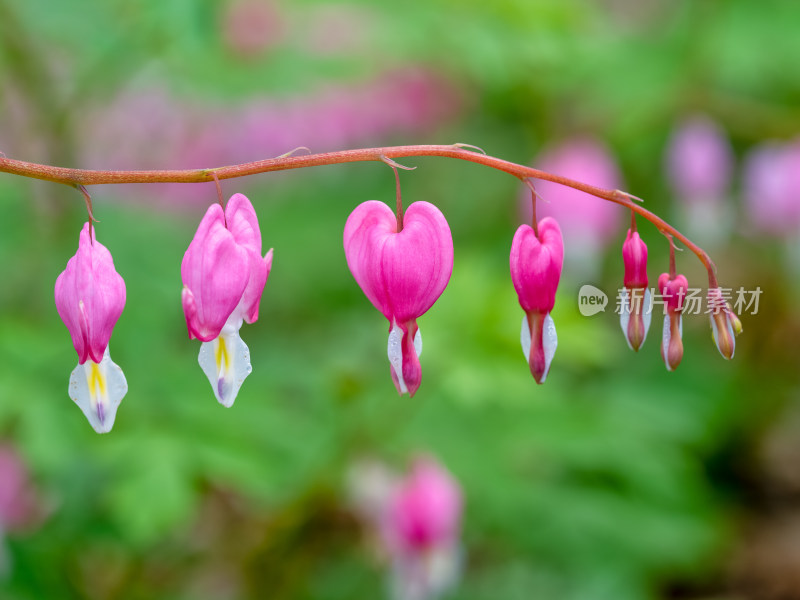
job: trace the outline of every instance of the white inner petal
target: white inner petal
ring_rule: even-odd
[[[671,338],[671,334],[670,319],[669,315],[665,315],[663,323],[662,348],[662,355],[668,371],[672,371],[668,358],[668,351]]]
[[[714,319],[714,315],[710,313],[709,316],[712,329],[713,339],[718,349],[719,349],[719,332],[716,320]],[[732,340],[735,336],[731,322],[730,318],[726,318],[726,327],[729,335]],[[733,355],[730,357],[733,358]]]
[[[545,369],[540,383],[544,383],[547,375],[558,344],[556,330],[554,322],[549,313],[545,317],[543,325],[543,333],[542,338],[545,361]],[[523,353],[526,361],[530,361],[531,343],[530,329],[527,314],[522,317],[522,324],[520,338]]]
[[[417,354],[418,359],[421,355],[422,349],[422,342],[421,333],[418,327],[414,340],[414,345],[416,354]]]
[[[543,347],[545,359],[545,369],[540,383],[544,383],[557,347],[558,342],[555,325],[553,320],[549,313],[545,317],[543,328]]]
[[[620,325],[627,343],[630,349],[634,349],[633,348],[628,337],[628,328],[631,310],[630,295],[628,289],[623,287],[620,291]]]
[[[388,337],[387,353],[391,365],[397,378],[401,393],[403,394],[408,392],[402,373],[402,340],[403,332],[397,323],[393,321],[393,325]],[[421,347],[421,337],[420,339],[420,349]],[[416,338],[415,340],[415,348],[416,346]]]
[[[522,326],[520,335],[520,339],[523,353],[526,361],[529,361],[531,344],[530,328],[528,322],[527,315],[523,315],[522,322]]]
[[[644,300],[642,310],[643,308],[643,317],[644,331],[642,339],[642,343],[643,345],[650,327],[653,309],[651,296],[649,288],[645,288]]]
[[[628,337],[628,329],[630,317],[632,310],[632,299],[628,288],[622,288],[620,296],[621,300],[620,319],[620,325],[625,337],[627,343],[630,349],[634,349],[633,348]],[[649,288],[645,288],[642,303],[642,319],[644,329],[641,344],[643,344],[647,336],[650,327],[652,316],[652,301]]]
[[[226,407],[232,406],[245,379],[252,371],[249,354],[249,349],[240,337],[238,329],[226,323],[220,335],[212,341],[202,343],[198,358],[198,362],[209,380],[217,400]]]
[[[669,345],[671,340],[671,334],[670,319],[669,315],[665,315],[663,328],[662,351],[667,370],[669,371],[673,370],[669,363],[668,356]],[[682,340],[682,316],[679,312],[677,316],[678,320],[678,328],[679,334]]]
[[[111,361],[108,346],[100,363],[94,363],[91,359],[87,359],[83,365],[78,365],[71,373],[68,391],[69,396],[81,409],[97,433],[107,433],[112,429],[118,407],[128,388],[126,380],[121,368]]]

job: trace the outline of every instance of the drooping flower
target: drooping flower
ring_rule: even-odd
[[[424,600],[438,597],[456,582],[460,568],[460,545],[459,541],[463,500],[460,486],[448,471],[432,457],[418,458],[413,464],[410,472],[396,487],[387,504],[383,519],[382,528],[384,540],[392,560],[391,594],[398,600]]]
[[[735,350],[735,338],[742,330],[741,322],[733,312],[729,304],[724,298],[721,288],[717,287],[708,289],[707,298],[713,339],[723,357],[729,360],[733,358]]]
[[[663,273],[659,276],[658,283],[659,289],[663,299],[666,312],[664,319],[661,352],[662,357],[668,370],[673,371],[680,364],[683,355],[682,332],[682,314],[688,289],[688,283],[686,277],[680,274],[671,277],[669,273]]]
[[[510,256],[510,269],[512,281],[518,295],[520,304],[526,313],[522,320],[521,341],[524,354],[529,363],[531,372],[537,383],[544,383],[557,346],[557,338],[555,326],[550,313],[554,307],[556,290],[559,282],[563,263],[563,240],[558,223],[552,217],[546,217],[538,223],[538,237],[531,226],[524,224],[518,228],[513,238]]]
[[[199,355],[199,362],[210,383],[219,402],[228,408],[232,405],[244,380],[252,371],[248,348],[238,335],[243,322],[253,323],[257,320],[261,296],[272,265],[273,249],[261,257],[262,241],[257,218],[251,202],[243,194],[234,194],[230,199],[225,210],[218,204],[211,205],[202,220],[184,256],[181,266],[181,274],[183,285],[182,302],[190,339],[199,339],[203,342]]]
[[[649,329],[651,318],[650,293],[647,287],[648,281],[646,268],[647,262],[647,246],[636,231],[629,229],[622,250],[625,273],[624,277],[623,302],[620,313],[620,324],[629,346],[636,351],[640,348],[644,341]]]
[[[440,296],[449,281],[453,265],[453,243],[449,226],[439,209],[427,202],[413,202],[404,213],[402,229],[398,231],[397,217],[387,205],[378,201],[368,201],[359,205],[349,216],[344,229],[343,244],[348,266],[355,279],[369,300],[390,322],[388,353],[392,378],[399,393],[408,393],[413,397],[421,382],[421,369],[419,360],[423,345],[416,320],[427,311]]]
[[[59,314],[69,331],[80,362],[71,375],[68,390],[69,395],[83,411],[93,428],[99,433],[108,433],[113,426],[117,409],[127,390],[127,382],[121,369],[111,360],[108,347],[113,328],[125,307],[126,291],[123,279],[116,271],[110,252],[96,240],[94,232],[86,222],[80,234],[79,248],[55,282],[55,303]]]

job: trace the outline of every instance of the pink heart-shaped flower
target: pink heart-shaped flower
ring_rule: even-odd
[[[373,305],[390,321],[389,355],[393,378],[400,393],[409,392],[412,396],[418,387],[421,376],[418,358],[421,348],[416,320],[432,306],[444,290],[452,273],[453,259],[453,245],[450,229],[442,213],[432,204],[425,202],[412,203],[405,212],[402,230],[398,232],[396,216],[388,206],[378,200],[361,203],[350,215],[344,228],[344,248],[348,266],[357,282]]]
[[[521,340],[524,354],[529,363],[530,370],[537,383],[544,383],[557,345],[557,337],[554,323],[549,314],[554,307],[556,291],[559,283],[563,262],[563,241],[559,224],[551,217],[546,217],[537,224],[538,237],[530,225],[521,225],[517,230],[513,239],[510,255],[510,274],[521,306],[526,313],[522,323]]]

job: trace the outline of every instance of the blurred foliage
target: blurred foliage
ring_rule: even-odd
[[[65,393],[75,356],[53,305],[53,282],[74,251],[84,215],[80,194],[67,188],[0,175],[0,430],[17,444],[35,475],[49,512],[38,529],[8,537],[12,568],[0,587],[0,597],[16,600],[39,598],[375,598],[384,592],[384,578],[343,498],[345,470],[359,456],[379,456],[399,464],[417,450],[434,451],[462,483],[466,497],[464,574],[454,598],[644,599],[719,589],[725,558],[737,542],[737,515],[749,501],[741,476],[757,442],[797,389],[789,265],[778,242],[735,235],[714,253],[724,285],[762,285],[764,306],[757,316],[745,319],[735,361],[726,364],[709,341],[705,317],[686,318],[684,361],[676,373],[666,373],[658,353],[658,323],[640,354],[629,353],[612,310],[587,319],[576,310],[578,283],[565,274],[554,314],[561,340],[547,385],[536,387],[520,354],[518,335],[521,314],[508,273],[508,251],[517,219],[518,181],[456,160],[417,159],[418,171],[401,174],[405,201],[424,199],[439,205],[453,229],[456,259],[452,280],[438,303],[419,322],[425,341],[423,386],[413,400],[395,395],[385,354],[387,325],[355,285],[340,248],[343,223],[356,204],[372,197],[392,202],[395,186],[385,165],[350,165],[250,178],[247,190],[259,213],[264,243],[276,251],[258,322],[241,330],[255,367],[231,411],[217,405],[195,360],[199,344],[187,341],[179,297],[181,258],[206,205],[216,199],[212,185],[192,186],[198,200],[165,209],[144,185],[127,189],[138,204],[110,185],[93,189],[99,236],[127,282],[128,302],[110,343],[130,385],[112,434],[97,437]],[[672,124],[688,112],[703,111],[722,122],[739,153],[760,140],[800,133],[800,78],[775,57],[800,57],[800,5],[790,1],[669,2],[516,0],[330,4],[308,1],[270,4],[280,17],[273,38],[256,52],[242,56],[224,28],[228,2],[175,0],[161,2],[0,0],[0,115],[0,149],[11,157],[78,167],[93,111],[129,89],[162,87],[180,102],[236,107],[250,98],[294,98],[333,85],[355,85],[401,65],[424,65],[455,86],[462,102],[449,121],[416,137],[396,131],[375,143],[470,142],[508,160],[526,163],[545,143],[581,133],[603,138],[614,148],[632,192],[665,217],[674,214],[661,164]],[[619,248],[609,248],[593,283],[612,291],[622,282]],[[641,227],[651,248],[651,278],[666,267],[666,249],[650,226]],[[319,45],[321,32],[332,33],[340,10],[354,27],[332,47]],[[679,257],[691,282],[703,279],[700,265]]]

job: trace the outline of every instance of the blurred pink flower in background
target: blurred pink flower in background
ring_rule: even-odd
[[[0,442],[0,576],[6,574],[10,568],[10,560],[4,546],[4,538],[7,534],[33,528],[42,519],[42,508],[39,498],[31,480],[30,473],[23,459],[12,445],[7,442]]]
[[[787,143],[767,142],[754,148],[745,159],[743,179],[744,208],[747,226],[757,233],[787,237],[796,239],[800,233],[800,162],[800,138]]]
[[[284,34],[284,20],[277,2],[266,0],[232,0],[223,8],[222,23],[222,35],[225,43],[230,50],[245,58],[255,58],[280,42]]]
[[[360,463],[351,471],[350,484],[351,497],[356,511],[366,523],[382,553],[391,563],[390,586],[392,597],[398,600],[423,600],[437,598],[455,584],[459,576],[461,559],[460,536],[463,499],[460,486],[450,473],[433,457],[426,456],[415,459],[409,472],[402,477],[393,473],[381,463],[374,461]]]
[[[0,443],[0,531],[18,531],[30,526],[37,520],[40,513],[39,502],[31,481],[30,474],[22,458],[14,448],[8,443]]]
[[[533,181],[537,192],[542,201],[537,202],[537,218],[552,215],[560,224],[564,239],[566,272],[579,277],[597,271],[600,252],[615,236],[623,223],[623,215],[620,208],[611,203],[565,186],[545,181]],[[590,138],[574,138],[543,150],[532,164],[537,168],[607,189],[619,189],[623,187],[621,174],[614,156],[601,141]],[[528,224],[531,220],[530,194],[526,187],[524,198],[524,221]]]
[[[302,34],[306,36],[305,47],[318,54],[328,56],[332,54],[355,54],[361,51],[369,51],[369,34],[376,31],[380,31],[380,24],[375,15],[371,13],[366,5],[344,4],[338,3],[329,6],[322,5],[315,7],[303,20]]]
[[[423,553],[438,546],[448,546],[457,542],[460,530],[461,508],[462,501],[460,488],[448,471],[432,457],[416,458],[410,472],[400,483],[389,502],[385,516],[384,529],[387,545],[402,554],[412,554]]]
[[[729,192],[734,164],[733,152],[723,129],[709,117],[697,115],[686,119],[678,125],[670,139],[666,157],[666,167],[669,184],[679,201],[681,225],[691,237],[695,237],[707,244],[714,244],[730,233],[734,216],[729,203]]]
[[[670,141],[667,158],[669,182],[679,199],[685,202],[713,202],[723,200],[729,188],[733,167],[733,157],[731,148],[723,130],[710,118],[703,116],[693,116],[681,122],[674,132]]]
[[[462,103],[457,89],[435,72],[420,67],[408,66],[384,72],[370,80],[356,84],[323,86],[309,93],[283,100],[262,96],[231,107],[214,106],[176,98],[164,89],[125,92],[108,105],[96,107],[86,112],[80,128],[84,133],[81,163],[95,169],[200,168],[245,162],[278,156],[300,146],[306,146],[313,152],[339,150],[366,145],[384,145],[394,137],[407,138],[414,135],[427,134],[456,117]],[[164,184],[148,187],[148,195],[168,199],[172,205],[176,200],[208,202],[209,196],[194,186]],[[129,188],[140,200],[141,188]]]

